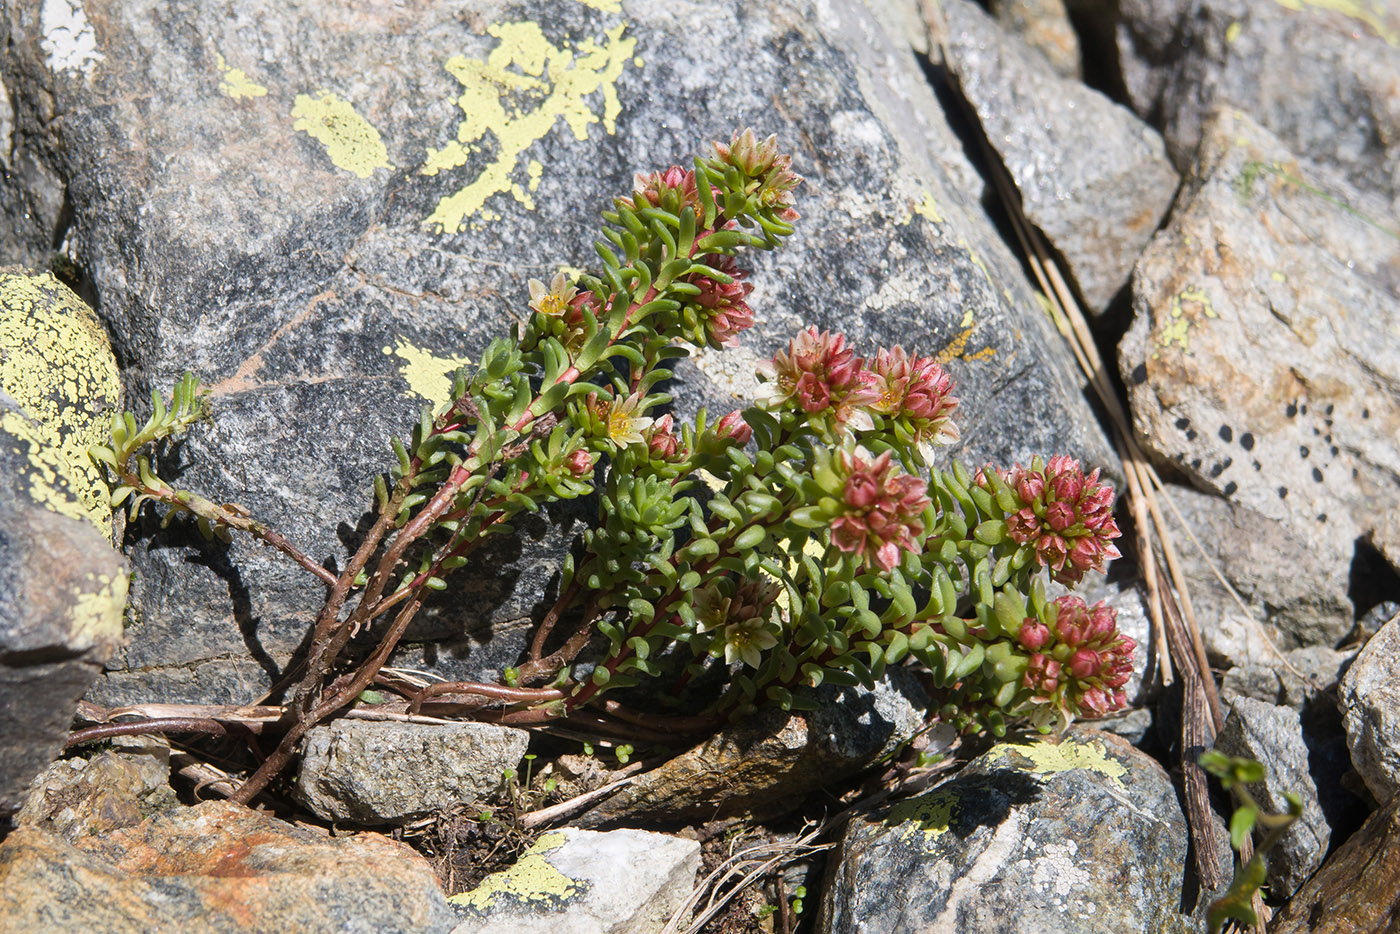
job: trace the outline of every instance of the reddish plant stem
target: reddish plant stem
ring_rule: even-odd
[[[518,675],[521,680],[526,682],[552,676],[578,655],[591,639],[595,631],[594,624],[598,617],[591,601],[584,615],[586,620],[564,645],[547,657],[525,663],[518,669]]]
[[[602,705],[604,712],[617,719],[647,728],[663,728],[686,734],[712,730],[719,723],[719,718],[704,715],[694,716],[685,716],[650,714],[631,709],[614,700],[603,700]]]
[[[168,717],[125,722],[100,724],[75,731],[69,734],[64,745],[69,748],[86,743],[118,736],[154,733],[200,734],[221,736],[229,733],[226,725],[215,719],[184,717]],[[259,732],[260,724],[246,724],[248,732]]]
[[[120,473],[122,482],[171,507],[187,510],[212,522],[241,531],[281,551],[299,565],[331,587],[336,583],[336,576],[309,557],[283,536],[263,523],[192,493],[178,491],[170,487],[152,488],[143,483],[138,475],[123,469]]]
[[[421,706],[432,698],[447,695],[470,695],[512,703],[545,703],[563,699],[563,692],[546,688],[523,688],[475,682],[443,682],[431,685],[419,691],[410,699],[409,712],[415,715],[421,710]]]
[[[291,760],[300,741],[313,726],[357,697],[372,682],[405,629],[421,605],[421,599],[416,598],[402,609],[370,658],[344,687],[325,698],[306,715],[298,718],[275,749],[259,766],[257,770],[230,795],[230,800],[245,805],[268,784]]]
[[[529,656],[530,661],[536,661],[540,659],[546,642],[561,614],[573,601],[581,590],[581,583],[576,579],[564,594],[557,599],[542,621],[532,641]]]

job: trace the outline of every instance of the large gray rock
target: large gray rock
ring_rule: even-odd
[[[216,415],[178,450],[180,484],[246,507],[316,558],[342,565],[371,500],[370,479],[389,463],[389,435],[406,432],[420,405],[440,402],[449,371],[505,331],[527,302],[526,279],[592,263],[597,211],[628,190],[633,173],[689,160],[703,141],[751,124],[790,145],[803,175],[800,231],[790,249],[755,260],[753,305],[762,322],[737,351],[680,367],[681,409],[736,407],[753,391],[752,368],[807,322],[846,330],[862,349],[895,340],[943,355],[959,381],[966,456],[1009,463],[1059,449],[1099,464],[1110,459],[1060,339],[1020,276],[1019,267],[961,184],[971,172],[914,62],[857,4],[636,3],[627,7],[502,2],[369,13],[334,4],[94,0],[74,9],[75,31],[93,44],[59,55],[40,0],[7,3],[0,23],[6,84],[19,109],[16,125],[51,127],[45,141],[72,208],[71,242],[96,291],[136,398],[192,369],[208,382]],[[95,696],[105,700],[245,701],[266,691],[303,639],[324,593],[320,583],[255,543],[207,549],[183,526],[159,534],[147,523],[134,530],[136,618],[128,648]],[[577,528],[578,511],[558,510],[491,548],[409,636],[439,642],[409,658],[452,679],[487,676],[514,661],[545,604],[559,555]],[[50,105],[62,125],[41,120]]]
[[[1290,808],[1285,793],[1297,794],[1303,803],[1303,812],[1268,853],[1268,875],[1271,892],[1281,897],[1292,895],[1323,862],[1331,837],[1331,829],[1323,810],[1317,785],[1310,773],[1309,749],[1304,739],[1302,720],[1297,710],[1240,696],[1233,701],[1229,716],[1215,743],[1215,748],[1227,754],[1257,760],[1265,766],[1265,779],[1248,787],[1252,795],[1268,813],[1282,814]]]
[[[1173,484],[1167,493],[1201,546],[1201,550],[1185,535],[1177,535],[1177,551],[1210,659],[1222,667],[1259,665],[1287,671],[1279,656],[1297,648],[1318,647],[1329,649],[1348,635],[1353,625],[1353,606],[1348,594],[1350,565],[1343,543],[1338,543],[1330,561],[1318,561],[1317,544],[1303,532],[1232,499]],[[1228,582],[1235,595],[1221,583],[1216,571]],[[1303,565],[1310,569],[1305,575],[1297,571]]]
[[[618,830],[601,833],[568,827],[542,835],[511,868],[490,875],[474,889],[448,899],[462,920],[452,934],[485,934],[505,930],[527,934],[658,934],[691,893],[700,865],[700,845],[696,841],[637,830]]]
[[[819,930],[833,934],[878,931],[887,934],[939,931],[1028,934],[1115,931],[1185,932],[1198,929],[1178,912],[1189,834],[1169,778],[1157,763],[1116,736],[1077,730],[1057,745],[1041,742],[995,745],[952,779],[931,791],[850,823],[837,851],[830,854]]]
[[[484,799],[500,792],[505,770],[517,768],[528,747],[528,732],[486,723],[422,724],[341,719],[309,731],[297,779],[298,798],[323,819],[371,824],[394,823],[466,802]]]
[[[86,455],[87,446],[102,438],[119,397],[118,373],[112,351],[92,310],[52,277],[0,269],[0,817],[18,808],[30,782],[62,749],[78,702],[120,643],[128,577],[127,563],[110,546],[111,516],[106,489]]]
[[[1118,34],[1119,55],[1127,92],[1137,112],[1160,122],[1173,158],[1183,170],[1192,161],[1212,109],[1228,104],[1240,108],[1281,139],[1293,154],[1337,167],[1355,187],[1381,194],[1389,208],[1381,215],[1393,217],[1400,207],[1400,95],[1393,76],[1400,71],[1400,11],[1393,3],[1371,2],[1332,3],[1303,0],[1256,2],[1249,0],[1121,0]]]
[[[406,845],[372,833],[333,838],[221,800],[164,812],[133,827],[83,839],[74,844],[36,827],[18,828],[0,846],[0,924],[5,930],[42,933],[97,930],[107,934],[142,934],[154,931],[199,931],[211,934],[294,931],[310,934],[445,934],[455,926],[453,916],[429,864]]]
[[[1045,59],[1015,37],[1001,30],[989,16],[969,0],[941,0],[947,34],[938,37],[948,65],[1020,193],[1022,210],[1064,256],[1090,310],[1100,312],[1127,281],[1137,256],[1147,244],[1172,201],[1178,181],[1157,133],[1128,110],[1074,79],[1059,76]]]
[[[1341,707],[1353,765],[1376,800],[1382,804],[1400,792],[1400,618],[1390,622],[1371,638],[1343,677],[1338,689],[1338,700]]]
[[[1381,221],[1376,205],[1328,171],[1298,163],[1274,137],[1238,112],[1224,110],[1207,130],[1200,155],[1166,229],[1156,237],[1134,270],[1134,322],[1119,348],[1137,430],[1151,451],[1174,462],[1196,484],[1262,516],[1249,522],[1256,555],[1278,549],[1263,569],[1302,614],[1287,627],[1298,644],[1334,644],[1350,627],[1343,590],[1359,536],[1367,535],[1395,562],[1400,538],[1400,450],[1395,441],[1400,429],[1400,344],[1390,338],[1400,331],[1400,241]],[[1316,581],[1282,586],[1287,573]]]

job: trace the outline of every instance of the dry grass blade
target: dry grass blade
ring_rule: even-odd
[[[1225,881],[1214,851],[1214,825],[1205,777],[1193,758],[1210,746],[1223,723],[1220,701],[1171,531],[1162,514],[1156,494],[1162,485],[1136,440],[1126,410],[1113,387],[1086,320],[1074,294],[1041,236],[1023,215],[1019,196],[999,159],[985,138],[979,138],[989,171],[1011,221],[1025,257],[1079,365],[1108,414],[1137,526],[1136,545],[1146,586],[1162,684],[1173,683],[1172,667],[1183,676],[1182,765],[1186,780],[1187,815],[1195,851],[1197,872],[1206,890],[1215,889]],[[1167,567],[1163,569],[1156,562],[1159,548]]]
[[[766,843],[746,848],[730,856],[697,885],[687,900],[670,919],[662,934],[696,934],[738,894],[748,886],[783,864],[830,848],[834,844],[816,844],[812,842],[830,825],[826,822],[794,840],[780,843]],[[709,899],[684,929],[680,927],[682,920],[691,915],[708,892]]]

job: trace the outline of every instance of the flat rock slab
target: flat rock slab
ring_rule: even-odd
[[[507,930],[521,934],[658,934],[690,895],[700,864],[700,845],[697,841],[636,830],[592,831],[566,828],[542,835],[511,868],[489,876],[476,888],[448,899],[461,920],[452,934],[487,934]]]
[[[490,797],[501,790],[504,771],[517,768],[526,751],[530,737],[526,731],[484,723],[423,724],[342,719],[309,731],[297,779],[297,795],[313,812],[328,820],[373,824],[401,822],[415,816]]]
[[[1353,765],[1376,800],[1383,803],[1400,793],[1400,619],[1393,619],[1370,639],[1342,678],[1337,694],[1342,713]]]
[[[1166,156],[1161,136],[1133,113],[1075,79],[1062,77],[1039,55],[968,0],[940,0],[947,27],[941,42],[946,62],[1021,195],[1022,210],[1064,256],[1091,312],[1101,311],[1128,280],[1132,267],[1171,204],[1179,179]]]
[[[18,828],[0,846],[0,916],[11,930],[43,934],[85,930],[122,934],[168,930],[236,934],[295,932],[323,934],[446,934],[456,923],[428,863],[406,846],[374,833],[333,839],[227,802],[210,802],[154,816],[135,827],[81,840],[75,846],[37,828]]]
[[[1394,78],[1400,71],[1400,8],[1385,2],[1328,2],[1321,0],[1124,0],[1118,6],[1118,46],[1124,83],[1135,111],[1160,122],[1172,157],[1183,169],[1192,162],[1212,110],[1225,105],[1239,107],[1278,137],[1293,154],[1335,167],[1351,184],[1382,196],[1392,217],[1400,211],[1400,88]]]
[[[1178,913],[1189,834],[1169,778],[1157,763],[1118,737],[1092,731],[1074,731],[1057,745],[1039,741],[994,746],[952,779],[930,791],[850,824],[837,851],[830,854],[819,931],[839,934],[872,931],[899,934],[947,930],[966,934],[1131,931],[1175,932],[1199,929]]]
[[[757,384],[752,371],[806,323],[845,330],[863,353],[894,342],[942,357],[958,380],[964,453],[971,461],[1027,462],[1033,454],[1062,451],[1099,465],[1111,460],[1067,351],[965,182],[973,173],[903,41],[892,42],[860,3],[740,3],[502,3],[366,11],[336,3],[214,2],[174,7],[164,0],[87,0],[59,29],[49,0],[17,0],[0,17],[7,85],[21,125],[50,135],[24,138],[67,189],[74,251],[96,292],[135,398],[169,386],[189,368],[210,386],[215,420],[194,430],[173,459],[184,486],[248,508],[316,559],[342,566],[372,499],[371,479],[391,462],[389,437],[407,431],[421,406],[443,402],[453,368],[475,358],[527,308],[527,279],[593,265],[598,212],[630,189],[634,173],[688,162],[706,143],[750,124],[793,149],[802,221],[789,248],[755,259],[751,303],[760,322],[736,350],[683,363],[675,392],[683,415],[702,404],[719,413],[748,403]],[[268,690],[304,638],[324,593],[320,583],[254,542],[207,549],[188,527],[133,529],[136,618],[123,656],[93,697],[106,705],[156,700],[240,704]],[[433,645],[398,662],[456,680],[492,677],[516,662],[582,515],[581,508],[519,523],[514,540],[494,545],[416,620],[408,641]]]
[[[1400,398],[1400,238],[1374,203],[1326,170],[1301,164],[1271,135],[1242,114],[1224,109],[1205,133],[1201,152],[1165,230],[1155,238],[1136,266],[1133,283],[1134,322],[1119,348],[1137,431],[1154,453],[1171,460],[1200,488],[1217,493],[1278,524],[1280,543],[1300,542],[1325,581],[1347,573],[1358,537],[1367,534],[1394,563],[1400,543]]]

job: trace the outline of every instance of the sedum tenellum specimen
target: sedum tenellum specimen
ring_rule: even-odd
[[[439,412],[425,411],[408,442],[394,444],[396,464],[376,482],[377,520],[340,575],[332,575],[240,508],[221,506],[163,482],[138,450],[190,425],[204,410],[191,377],[142,429],[129,414],[115,421],[111,445],[93,451],[116,475],[114,502],[160,501],[218,535],[243,530],[281,549],[329,587],[295,701],[296,725],[240,793],[244,801],[286,763],[307,728],[348,705],[375,679],[429,590],[440,590],[489,535],[509,533],[512,517],[554,501],[596,493],[599,519],[564,565],[557,602],[541,622],[528,655],[497,684],[440,684],[411,697],[508,723],[568,716],[583,706],[636,723],[648,718],[601,696],[666,671],[683,684],[716,665],[727,671],[726,688],[694,723],[712,723],[769,702],[796,709],[812,703],[802,685],[870,683],[887,667],[914,658],[930,670],[940,702],[935,715],[968,730],[1004,731],[1007,716],[1027,716],[1043,730],[1122,707],[1134,643],[1117,632],[1112,608],[1044,594],[1047,576],[1069,586],[1116,555],[1111,489],[1065,456],[1007,470],[935,465],[934,450],[958,438],[952,380],[936,359],[894,346],[861,357],[842,335],[806,327],[759,369],[765,392],[752,408],[681,424],[659,387],[690,348],[732,347],[754,323],[742,254],[776,248],[793,232],[796,175],[774,142],[746,130],[693,164],[638,177],[634,191],[605,211],[600,274],[529,282],[528,320],[488,346],[475,372],[458,372],[451,402]],[[380,641],[368,658],[347,663],[344,651],[353,635],[372,626]]]

